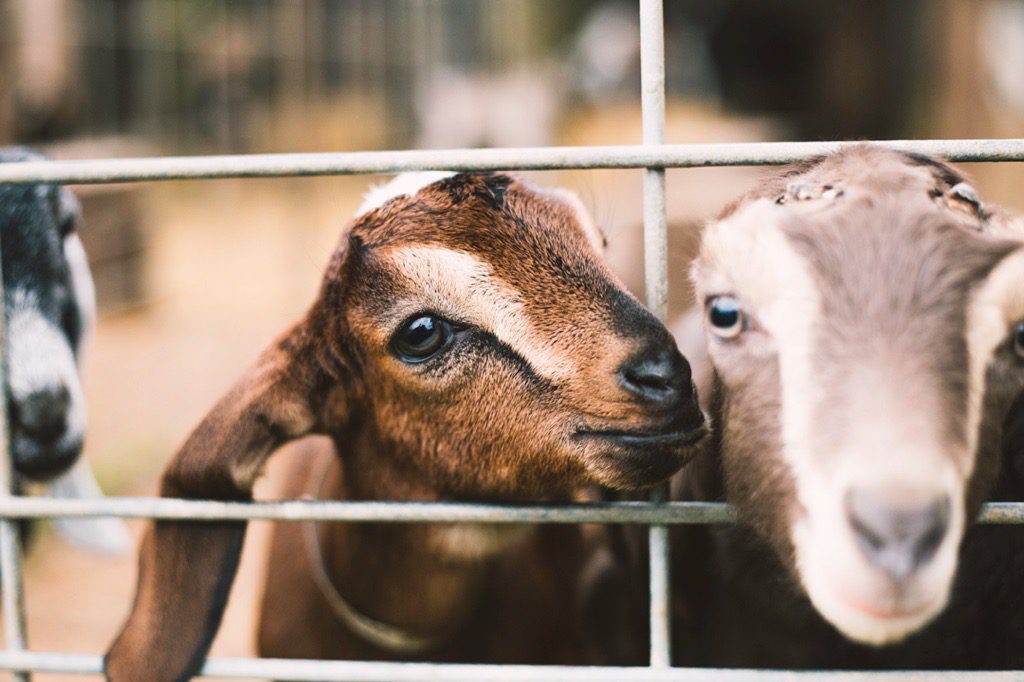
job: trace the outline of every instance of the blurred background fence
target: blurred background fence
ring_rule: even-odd
[[[6,0],[0,7],[0,139],[30,142],[111,135],[138,137],[167,151],[230,151],[343,148],[523,144],[523,138],[554,138],[579,110],[621,101],[636,106],[639,51],[634,5],[627,0],[504,0],[495,3],[472,0]],[[1018,124],[1024,100],[1021,3],[1017,0],[865,0],[857,3],[786,0],[676,0],[666,5],[667,92],[670,99],[697,101],[722,111],[780,118],[794,139],[907,137],[924,127],[975,127],[945,131],[947,136],[968,137],[1009,114]],[[460,123],[494,115],[513,125],[465,124],[455,145],[437,118],[441,108]]]

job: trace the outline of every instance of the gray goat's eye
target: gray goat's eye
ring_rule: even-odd
[[[1018,322],[1013,329],[1012,347],[1014,352],[1019,359],[1024,359],[1024,322]]]
[[[708,323],[711,330],[718,337],[726,340],[736,338],[744,330],[745,322],[743,313],[737,300],[730,296],[723,295],[713,297],[708,301],[707,308]]]
[[[405,362],[413,364],[425,361],[436,355],[447,346],[453,335],[453,329],[451,323],[441,318],[429,314],[415,316],[404,323],[392,340],[392,348],[399,358]]]

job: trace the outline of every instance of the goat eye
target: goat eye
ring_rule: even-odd
[[[730,296],[715,296],[708,302],[708,319],[712,332],[721,339],[732,339],[738,336],[744,329],[744,317],[737,299]]]
[[[1024,359],[1024,322],[1020,322],[1015,325],[1013,332],[1013,351],[1019,359]]]
[[[392,344],[395,352],[404,362],[415,363],[424,361],[435,355],[445,347],[452,336],[453,332],[451,324],[445,320],[429,315],[425,315],[416,317],[405,323],[395,336]]]

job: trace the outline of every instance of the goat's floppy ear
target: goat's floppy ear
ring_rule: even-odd
[[[186,680],[198,672],[219,625],[238,564],[246,527],[245,522],[199,522],[157,521],[149,529],[141,547],[137,590],[132,612],[105,659],[105,671],[110,680]],[[171,462],[162,479],[161,496],[249,501],[254,483],[271,453],[285,442],[320,430],[320,407],[331,381],[321,367],[308,327],[301,323],[278,339],[204,418]]]

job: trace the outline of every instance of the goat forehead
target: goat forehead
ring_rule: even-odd
[[[432,253],[431,261],[439,261],[443,251],[450,252],[452,261],[468,256],[522,296],[526,305],[539,302],[542,297],[561,296],[563,305],[606,299],[621,287],[600,259],[594,234],[581,226],[576,217],[578,209],[567,204],[557,204],[513,187],[502,208],[468,202],[441,210],[425,202],[410,201],[396,213],[369,226],[357,225],[355,234],[370,253],[389,257],[414,250]],[[451,277],[463,276],[466,285],[471,285],[478,266],[453,268]]]
[[[812,185],[841,184],[847,187],[854,186],[878,196],[895,192],[909,192],[925,196],[946,189],[965,180],[954,168],[926,156],[911,154],[869,145],[857,145],[828,156],[797,165],[780,174],[767,179],[759,186],[725,208],[718,217],[721,221],[728,218],[758,199],[776,200],[793,183]]]
[[[896,196],[884,201],[862,201],[817,218],[788,220],[782,230],[798,254],[805,259],[822,301],[821,315],[827,322],[826,327],[839,342],[845,338],[859,342],[881,337],[904,338],[913,343],[928,343],[929,336],[944,341],[951,337],[963,338],[966,313],[973,291],[1012,249],[1012,244],[979,237],[945,221],[945,217],[922,201],[918,205]]]
[[[765,198],[748,204],[728,218],[711,226],[694,277],[706,288],[734,288],[751,299],[755,309],[760,304],[796,295],[782,265],[795,257],[809,276],[809,283],[821,301],[821,314],[848,321],[848,327],[897,329],[927,317],[955,320],[963,317],[973,290],[1018,244],[973,233],[953,223],[923,195],[899,193],[878,197],[856,188],[834,205],[808,209],[776,206]]]

